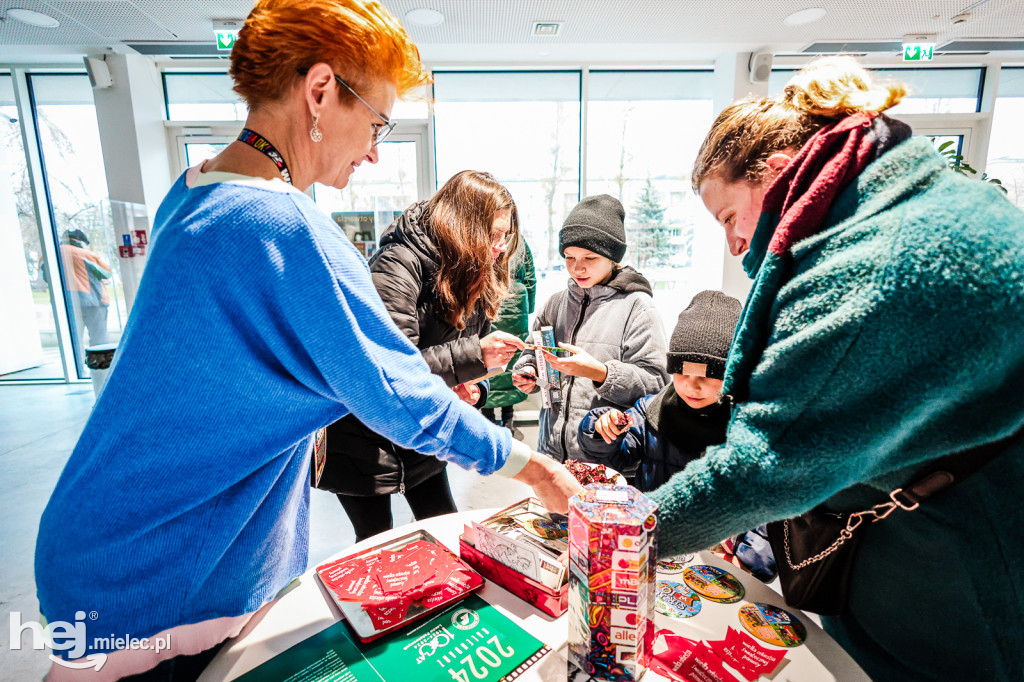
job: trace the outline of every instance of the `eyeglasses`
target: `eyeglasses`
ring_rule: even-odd
[[[379,113],[342,79],[335,73],[334,77],[337,82],[348,90],[374,114],[381,120],[381,123],[372,123],[371,125],[374,131],[373,136],[373,146],[376,146],[386,139],[394,129],[396,124]],[[297,70],[299,74],[305,76],[308,72],[308,68],[301,68]]]
[[[506,232],[493,232],[491,235],[491,244],[493,248],[500,248],[508,246],[515,236],[516,232],[515,227]]]
[[[383,122],[371,124],[374,129],[373,146],[376,146],[389,136],[394,129],[395,123],[391,121],[379,113],[370,105],[353,89],[342,79],[336,73],[334,77],[336,81],[347,89],[374,114]]]

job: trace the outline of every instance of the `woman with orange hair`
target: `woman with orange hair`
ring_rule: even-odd
[[[374,283],[393,321],[420,350],[429,367],[473,407],[481,407],[487,399],[487,382],[473,383],[493,368],[504,367],[522,344],[519,338],[501,331],[487,333],[509,286],[508,252],[513,252],[518,242],[518,216],[510,192],[487,173],[469,170],[454,175],[429,201],[418,202],[406,210],[380,238],[380,249],[368,262]],[[353,414],[332,425],[327,432],[327,461],[318,487],[336,493],[354,527],[357,541],[392,528],[391,494],[402,493],[417,520],[457,511],[451,494],[444,461],[397,446],[362,423]]]
[[[53,649],[64,659],[51,668],[50,682],[86,673],[60,664],[89,654],[102,679],[195,679],[225,639],[233,636],[307,565],[311,434],[349,413],[398,445],[487,474],[497,473],[528,482],[551,510],[563,511],[578,486],[568,473],[526,448],[467,406],[429,369],[420,352],[391,321],[359,252],[302,191],[316,181],[342,189],[361,162],[377,162],[377,144],[390,132],[392,103],[428,78],[406,33],[378,3],[364,0],[261,0],[248,17],[231,55],[231,73],[250,110],[242,135],[218,156],[188,171],[174,183],[156,215],[151,254],[114,367],[41,519],[35,565],[41,613],[54,627]],[[83,627],[95,636],[110,633],[170,646],[119,650],[114,641],[86,648]]]

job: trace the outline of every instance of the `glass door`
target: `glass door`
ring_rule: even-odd
[[[31,89],[54,231],[58,242],[59,277],[55,267],[49,267],[47,274],[51,283],[63,281],[65,299],[72,314],[73,324],[71,328],[78,378],[90,376],[84,362],[86,347],[117,342],[128,318],[111,216],[96,113],[88,77],[84,74],[30,74],[28,80]]]
[[[379,146],[379,163],[362,165],[351,177],[348,185],[342,190],[317,184],[313,189],[315,203],[341,227],[365,257],[371,256],[377,248],[380,236],[401,212],[417,201],[429,196],[421,155],[425,153],[426,146],[423,142],[423,135],[415,133],[395,133]]]

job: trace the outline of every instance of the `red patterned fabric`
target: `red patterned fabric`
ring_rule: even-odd
[[[847,117],[815,134],[771,185],[764,199],[762,211],[782,216],[769,245],[770,252],[782,254],[797,242],[815,233],[821,225],[835,197],[878,156],[878,139],[873,126],[874,113],[859,113]]]

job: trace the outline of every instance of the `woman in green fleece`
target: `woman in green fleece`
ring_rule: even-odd
[[[926,138],[911,138],[909,126],[879,114],[905,94],[901,86],[877,87],[853,60],[833,58],[816,62],[795,76],[780,99],[743,100],[722,111],[702,146],[692,174],[693,188],[725,230],[730,249],[754,281],[731,349],[723,390],[736,401],[725,444],[710,449],[650,496],[661,505],[660,552],[690,552],[768,521],[790,518],[821,504],[835,511],[859,511],[881,502],[933,459],[1017,434],[1024,420],[1024,215],[996,188],[951,172]],[[908,511],[899,509],[879,523],[865,523],[852,571],[848,604],[842,616],[823,618],[825,628],[874,679],[1012,679],[1024,671],[1024,589],[1019,578],[1024,570],[1024,445],[1019,437],[976,474]]]

